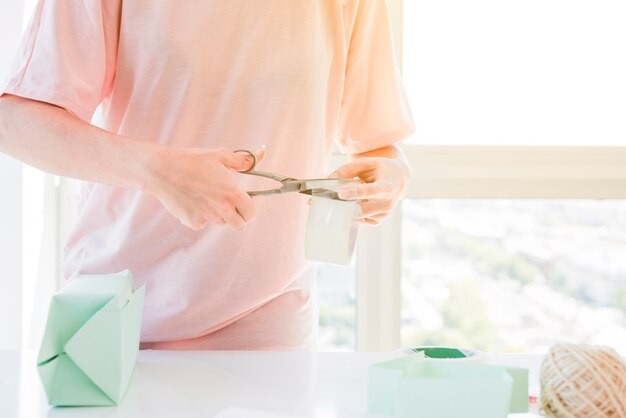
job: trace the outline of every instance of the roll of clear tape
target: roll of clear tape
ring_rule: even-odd
[[[359,212],[358,201],[345,201],[315,196],[311,198],[306,230],[305,245],[305,255],[308,260],[344,265],[349,265],[352,259],[358,232],[358,225],[356,218]]]
[[[430,361],[461,362],[482,362],[484,359],[484,354],[481,352],[476,350],[463,348],[436,346],[423,346],[421,347],[405,348],[397,350],[395,352],[402,356],[408,355],[423,354],[425,359]]]

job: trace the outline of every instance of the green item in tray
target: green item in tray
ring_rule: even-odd
[[[425,354],[425,358],[436,359],[468,358],[474,355],[473,352],[456,348],[442,347],[418,347],[410,349],[417,353],[421,352]]]

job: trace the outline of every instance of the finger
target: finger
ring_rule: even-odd
[[[379,213],[381,214],[374,215],[370,217],[366,218],[363,219],[366,219],[381,222],[388,218],[390,215],[390,213]]]
[[[376,226],[380,225],[382,222],[382,220],[372,219],[363,219],[358,221],[369,225]]]
[[[339,198],[345,200],[368,199],[378,199],[390,197],[393,193],[393,187],[390,183],[383,181],[377,181],[372,183],[367,183],[355,186],[343,188],[338,190],[338,194]]]
[[[180,223],[180,224],[192,230],[197,231],[201,229],[200,227],[186,219],[187,218],[178,219],[178,220]]]
[[[359,158],[340,167],[328,176],[331,177],[347,178],[351,179],[355,177],[359,177],[361,178],[370,176],[372,172],[376,167],[375,160],[368,158],[362,157],[364,158]]]
[[[257,164],[261,162],[262,162],[266,155],[266,146],[264,145],[262,145],[254,151],[257,157]]]
[[[359,218],[370,218],[375,215],[382,214],[386,214],[390,212],[393,208],[393,202],[389,199],[366,199],[359,204],[360,208],[360,213]]]
[[[255,218],[256,214],[256,206],[252,198],[246,193],[242,193],[234,200],[236,210],[246,223],[251,222]]]
[[[195,216],[179,218],[179,222],[183,225],[195,231],[199,231],[205,228],[207,223],[198,217],[199,216],[193,215]]]
[[[221,154],[220,158],[226,167],[236,171],[241,171],[243,172],[251,170],[259,161],[265,157],[265,149],[263,145],[254,152],[232,152],[226,151]]]
[[[236,208],[233,207],[231,210],[227,210],[222,216],[225,222],[234,229],[238,231],[242,231],[246,228],[246,223],[242,216],[237,212]]]

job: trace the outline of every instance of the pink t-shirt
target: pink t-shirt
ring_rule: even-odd
[[[253,149],[266,143],[267,155],[259,169],[302,178],[324,176],[334,140],[346,153],[362,152],[395,143],[411,134],[414,128],[393,49],[389,10],[385,0],[185,0],[40,0],[6,85],[0,91],[58,105],[87,122],[102,103],[105,130],[135,139],[182,147]],[[153,196],[138,191],[85,182],[80,195],[78,215],[65,248],[64,272],[67,278],[80,273],[107,273],[130,268],[138,285],[147,283],[141,346],[149,348],[303,348],[311,345],[315,325],[314,304],[308,286],[312,274],[305,261],[303,240],[308,206],[305,195],[254,197],[259,214],[243,233],[215,224],[197,233],[179,224]],[[245,190],[276,186],[253,176],[238,175]]]

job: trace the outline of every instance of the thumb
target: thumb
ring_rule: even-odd
[[[222,161],[226,167],[231,169],[235,171],[239,171],[243,172],[251,170],[255,164],[255,158],[247,152],[236,151],[234,152],[227,152],[222,155]],[[264,158],[265,154],[265,147],[263,146],[254,151],[254,155],[256,156],[256,163],[258,163]]]
[[[357,159],[342,166],[337,169],[332,173],[328,176],[331,177],[346,178],[351,179],[355,177],[363,177],[375,169],[375,166],[371,160],[367,158],[363,157]]]

